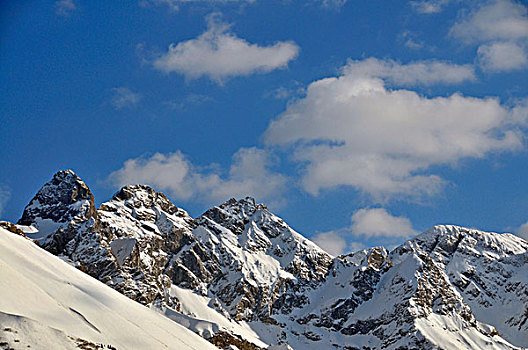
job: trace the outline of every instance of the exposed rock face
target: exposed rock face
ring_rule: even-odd
[[[143,305],[155,307],[190,327],[201,323],[213,325],[207,336],[223,346],[230,339],[250,348],[244,333],[248,329],[266,344],[287,343],[297,349],[316,349],[328,347],[339,349],[438,349],[480,348],[509,349],[528,345],[528,242],[512,235],[488,233],[454,226],[438,226],[407,242],[390,253],[382,246],[334,258],[293,230],[281,219],[253,199],[231,200],[212,208],[196,219],[170,202],[165,195],[143,185],[125,186],[95,211],[91,191],[72,171],[58,172],[37,194],[25,210],[18,226],[30,237],[37,238],[43,247]],[[201,305],[183,305],[191,300]]]
[[[41,188],[25,209],[21,218],[17,223],[23,225],[39,225],[41,221],[48,220],[57,223],[68,223],[73,220],[79,222],[96,217],[97,213],[94,202],[94,198],[88,186],[71,170],[67,170],[57,172],[52,179]]]

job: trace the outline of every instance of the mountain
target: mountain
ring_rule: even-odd
[[[156,312],[136,303],[42,249],[26,238],[0,228],[0,349],[8,349],[109,349],[215,349],[215,347],[187,329],[169,320]]]
[[[16,227],[46,250],[130,298],[185,326],[220,347],[236,346],[240,349],[256,349],[287,344],[295,349],[517,349],[528,345],[528,243],[514,235],[490,233],[454,226],[437,226],[389,252],[382,246],[336,257],[330,255],[292,229],[282,220],[252,198],[232,199],[194,218],[170,202],[166,196],[145,185],[124,186],[108,201],[95,208],[93,195],[86,184],[70,170],[57,172],[28,205]]]

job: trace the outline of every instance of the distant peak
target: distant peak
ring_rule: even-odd
[[[524,253],[528,248],[528,243],[521,238],[511,234],[488,232],[472,228],[468,228],[454,225],[437,225],[415,237],[398,247],[394,250],[395,254],[401,255],[409,251],[420,250],[424,250],[429,253],[435,251],[439,251],[446,255],[451,255],[458,251],[487,252],[493,252],[494,255],[501,256]]]

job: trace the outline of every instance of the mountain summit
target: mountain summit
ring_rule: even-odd
[[[231,199],[195,218],[176,206],[163,194],[145,185],[127,185],[96,210],[91,192],[78,176],[69,170],[58,172],[38,193],[26,208],[17,226],[47,250],[130,298],[159,312],[190,329],[222,348],[232,344],[241,349],[258,349],[280,344],[298,349],[517,349],[528,344],[528,242],[514,235],[491,233],[454,226],[437,226],[389,252],[383,247],[372,248],[334,258],[290,227],[280,218],[250,197],[239,200]]]

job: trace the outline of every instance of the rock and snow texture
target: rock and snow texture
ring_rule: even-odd
[[[46,241],[50,235],[59,229],[64,229],[71,225],[84,222],[96,216],[97,212],[94,203],[94,198],[88,186],[71,170],[57,172],[54,176],[52,180],[45,184],[26,207],[21,218],[18,222],[18,225],[29,226],[26,232],[34,233],[38,231],[38,235],[33,235],[35,239],[39,239],[42,242]]]
[[[117,349],[216,349],[211,344],[180,325],[153,311],[129,299],[40,248],[29,240],[0,228],[0,344],[15,349],[63,349],[94,348],[101,344],[105,346],[110,345]]]
[[[289,227],[284,221],[250,198],[228,201],[207,211],[196,220],[169,201],[166,196],[145,185],[126,185],[96,211],[89,188],[71,171],[57,173],[43,188],[26,208],[18,226],[29,237],[38,239],[42,247],[132,299],[152,308],[217,344],[239,344],[243,340],[253,349],[288,345],[295,349],[406,349],[515,349],[528,345],[528,243],[513,235],[489,233],[452,226],[438,226],[407,242],[390,253],[381,246],[334,258]],[[58,226],[54,231],[41,225],[47,219]]]

